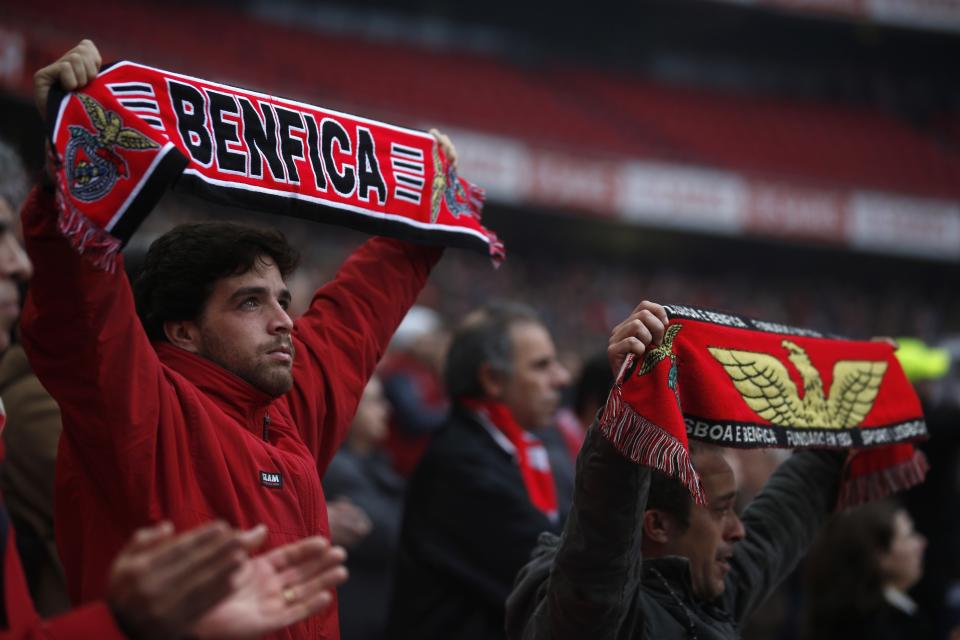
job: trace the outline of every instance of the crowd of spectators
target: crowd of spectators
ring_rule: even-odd
[[[355,466],[379,468],[366,479],[376,487],[371,526],[359,538],[379,539],[385,548],[397,549],[404,483],[448,409],[440,380],[442,353],[449,341],[448,328],[488,300],[520,300],[534,308],[553,333],[561,360],[584,385],[579,391],[596,397],[578,397],[573,384],[565,396],[565,404],[544,442],[548,446],[565,440],[575,455],[585,424],[596,409],[610,382],[606,357],[590,358],[605,348],[611,327],[630,312],[632,303],[641,298],[661,299],[710,308],[862,338],[877,335],[915,335],[930,343],[942,342],[960,328],[960,305],[951,295],[948,279],[917,280],[909,273],[893,278],[889,269],[869,283],[870,265],[879,263],[876,257],[861,257],[868,266],[860,269],[855,253],[843,258],[855,267],[836,274],[831,264],[802,269],[756,269],[729,267],[712,271],[682,260],[666,265],[638,259],[636,266],[612,259],[554,260],[521,243],[493,277],[487,260],[464,252],[440,264],[421,295],[420,302],[388,352],[381,373],[387,383],[387,398],[394,401],[390,415],[390,437],[377,435],[375,447],[389,448],[397,475],[370,460],[358,466],[356,448],[348,443],[342,456]],[[135,259],[139,246],[175,224],[204,217],[240,219],[278,226],[297,241],[304,257],[301,269],[291,280],[294,314],[304,308],[315,285],[331,277],[340,263],[364,238],[349,231],[289,219],[264,221],[255,214],[226,209],[170,193],[147,222],[128,252]],[[797,638],[805,606],[801,573],[791,577],[743,629],[745,639]],[[906,503],[917,513],[918,528],[941,526],[930,519],[929,494],[940,505],[957,497],[941,477],[945,465],[954,465],[951,411],[934,415],[930,429],[939,432],[944,449],[932,452],[938,467],[932,474],[941,489],[925,488],[908,496]],[[731,452],[728,458],[737,475],[741,505],[748,503],[788,454],[780,450]],[[952,566],[957,560],[944,539],[957,525],[952,521],[932,533],[930,556],[943,561],[921,602],[930,615],[952,615],[942,593],[952,585]],[[920,385],[923,398],[957,404],[948,380]],[[378,565],[364,570],[374,575],[381,571],[380,587],[392,580],[394,556],[377,554]],[[397,449],[396,437],[404,437],[404,422],[415,426],[416,447],[407,442]],[[375,621],[368,611],[352,612],[341,606],[341,614],[364,623]],[[798,249],[784,249],[785,259],[810,259]],[[355,493],[358,503],[369,499],[369,487]],[[409,394],[410,379],[427,395]],[[368,626],[360,637],[377,637]],[[419,407],[408,405],[411,396],[422,402]],[[362,543],[349,541],[364,556]],[[403,379],[399,386],[388,383],[391,378]],[[352,623],[344,619],[345,633]],[[390,596],[381,592],[377,601]]]
[[[642,298],[710,308],[856,337],[907,335],[938,343],[960,330],[960,308],[947,279],[923,277],[937,271],[932,265],[883,265],[876,256],[828,254],[806,249],[699,240],[698,247],[717,254],[710,264],[679,254],[665,261],[639,240],[635,256],[603,255],[603,247],[585,246],[581,256],[551,254],[529,237],[537,222],[516,223],[508,263],[493,275],[488,260],[464,253],[443,261],[430,278],[362,395],[343,443],[323,477],[332,543],[349,548],[351,581],[337,591],[344,640],[413,637],[499,638],[517,617],[529,605],[529,630],[547,634],[565,615],[546,594],[553,571],[537,575],[559,543],[542,532],[564,533],[564,541],[582,535],[574,493],[596,491],[598,484],[574,479],[574,461],[582,444],[581,465],[608,456],[630,482],[644,483],[643,475],[611,453],[588,427],[610,384],[609,364],[601,354],[614,327]],[[833,518],[809,561],[810,586],[804,588],[795,574],[752,621],[742,620],[774,583],[785,577],[804,550],[794,549],[790,561],[749,551],[757,575],[770,573],[763,589],[739,584],[733,597],[751,600],[722,625],[743,626],[744,638],[795,638],[796,628],[821,638],[820,627],[837,630],[831,617],[855,610],[864,619],[842,635],[849,638],[873,624],[889,631],[888,619],[943,636],[957,610],[948,596],[960,587],[950,535],[960,530],[955,517],[936,520],[940,507],[958,500],[949,473],[958,451],[949,404],[957,399],[942,382],[920,388],[927,401],[937,399],[930,430],[939,436],[934,481],[906,498],[920,531],[930,527],[930,553],[939,569],[914,601],[908,593],[921,580],[926,539],[915,531],[907,510],[888,505]],[[17,428],[5,436],[12,458],[0,479],[19,539],[18,549],[40,615],[55,615],[68,609],[63,570],[54,547],[51,502],[55,444],[61,420],[53,400],[40,388],[21,346],[3,344],[0,387]],[[148,219],[125,254],[133,278],[148,244],[177,224],[207,219],[244,221],[281,230],[302,252],[302,268],[289,277],[291,318],[307,313],[313,290],[330,279],[363,238],[343,229],[225,209],[170,193]],[[726,495],[724,542],[741,544],[758,519],[737,515],[790,455],[779,451],[726,452],[700,450],[700,463],[740,493]],[[299,541],[250,559],[267,529],[242,532],[216,526],[187,536],[218,535],[246,581],[257,571],[274,575],[292,571],[280,558],[302,547]],[[267,596],[289,607],[298,600],[294,590],[275,583],[258,593],[240,587],[237,578],[225,603],[200,619],[199,609],[177,625],[198,634],[217,636],[225,614]],[[104,624],[125,633],[151,624],[151,618],[135,619],[143,607],[112,598]],[[28,261],[1,284],[4,329],[11,329],[18,314],[15,282],[29,280],[33,268]],[[827,455],[817,464],[797,455],[772,484],[800,486],[798,469],[838,468],[843,456]],[[43,459],[16,443],[16,434],[40,432],[41,417],[51,422],[43,430]],[[23,414],[25,378],[48,403],[42,415]],[[645,537],[644,562],[678,555],[669,535],[656,547]],[[827,483],[819,483],[817,504],[796,503],[825,520]],[[339,566],[342,555],[315,539],[311,553]],[[145,537],[171,538],[171,526],[133,534],[135,552]],[[22,200],[24,177],[11,176],[14,194],[0,192],[0,200]],[[851,602],[810,598],[838,585]],[[686,617],[691,629],[713,615],[707,606]],[[648,323],[648,344],[664,331],[666,317]],[[842,546],[850,541],[864,556],[860,565],[842,564],[854,556]],[[343,572],[324,563],[330,585],[343,580]],[[259,621],[264,632],[288,625],[272,619]],[[767,519],[779,522],[787,516],[767,505]],[[806,628],[791,624],[807,609]],[[321,609],[333,599],[328,595],[310,606]],[[873,580],[857,598],[863,576]],[[615,508],[630,530],[628,511]],[[770,563],[783,565],[783,571],[766,571]],[[715,601],[724,589],[705,591]],[[656,619],[659,604],[645,604]],[[873,535],[874,546],[856,545]],[[741,254],[723,261],[723,252]]]
[[[489,300],[520,300],[536,309],[556,338],[561,357],[577,373],[581,360],[604,348],[611,327],[628,314],[639,299],[650,299],[715,309],[861,339],[877,336],[915,336],[934,344],[960,334],[960,302],[954,294],[948,264],[937,274],[937,263],[899,274],[902,266],[869,254],[835,254],[820,264],[818,252],[783,246],[745,246],[741,251],[762,254],[763,260],[723,261],[722,254],[731,250],[722,238],[706,245],[718,258],[707,267],[678,253],[668,261],[645,258],[643,244],[629,260],[605,257],[603,248],[583,247],[583,256],[557,259],[520,234],[508,247],[508,259],[492,276],[489,260],[467,252],[458,252],[457,259],[441,261],[420,298],[420,304],[435,310],[447,327]],[[134,240],[134,249],[179,222],[209,217],[252,220],[276,226],[297,241],[302,252],[302,266],[294,277],[294,313],[308,304],[312,287],[332,276],[342,259],[362,242],[363,236],[338,228],[236,211],[173,193],[165,197]],[[622,233],[642,238],[642,232],[626,229]],[[537,233],[532,223],[527,233]]]

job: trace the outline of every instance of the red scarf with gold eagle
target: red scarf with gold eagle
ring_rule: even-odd
[[[78,92],[53,91],[48,102],[52,152],[62,229],[80,251],[91,253],[106,268],[112,268],[113,257],[130,237],[169,184],[221,203],[351,227],[362,231],[418,241],[477,249],[489,254],[496,263],[504,257],[504,246],[480,223],[483,191],[458,177],[432,135],[273,96],[124,61],[105,67],[95,80]]]
[[[928,435],[918,398],[888,343],[845,340],[813,331],[695,308],[665,305],[670,321],[661,345],[650,348],[643,359],[628,358],[602,413],[599,430],[629,459],[661,471],[685,484],[699,504],[705,500],[688,452],[688,437],[726,447],[832,448],[852,450],[841,485],[838,507],[845,508],[921,483],[927,468],[925,457],[910,444]]]

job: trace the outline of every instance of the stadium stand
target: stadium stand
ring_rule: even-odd
[[[559,63],[521,66],[500,58],[461,52],[436,52],[396,43],[371,42],[268,23],[230,12],[228,29],[223,29],[228,9],[215,6],[160,5],[107,1],[94,13],[83,6],[51,0],[40,0],[10,7],[12,24],[51,43],[46,49],[58,50],[82,33],[95,38],[109,55],[143,56],[143,60],[174,69],[180,67],[250,86],[269,87],[275,92],[412,124],[439,122],[531,141],[544,146],[576,151],[588,140],[594,154],[673,161],[737,171],[755,177],[792,180],[823,187],[861,187],[950,199],[960,197],[960,148],[946,145],[906,121],[870,107],[775,98],[672,86],[632,76]],[[957,116],[951,113],[943,121],[956,140]],[[151,29],[117,29],[115,24],[150,24]]]

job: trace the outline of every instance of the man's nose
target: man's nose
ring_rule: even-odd
[[[270,328],[271,333],[291,333],[293,326],[293,320],[287,312],[281,305],[277,304],[275,311],[271,320]]]
[[[568,386],[571,381],[571,376],[568,369],[558,362],[553,366],[553,386],[556,388],[560,388]]]
[[[33,269],[31,261],[17,240],[13,233],[7,232],[0,237],[0,277],[22,281],[28,281],[32,273]]]
[[[725,534],[725,539],[732,542],[743,540],[746,536],[746,532],[742,522],[738,514],[732,512]]]

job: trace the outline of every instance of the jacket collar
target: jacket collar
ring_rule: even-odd
[[[689,560],[681,556],[665,556],[656,558],[644,559],[642,565],[642,581],[646,589],[660,594],[670,599],[679,598],[685,606],[689,607],[694,611],[703,611],[708,612],[715,617],[726,618],[730,617],[722,605],[722,597],[709,601],[703,601],[696,597],[693,591]]]
[[[273,402],[274,398],[212,361],[165,342],[155,342],[154,347],[162,363],[184,377],[201,391],[216,401],[224,412],[251,429],[259,429],[267,408]]]
[[[514,460],[516,456],[516,448],[496,427],[487,417],[455,401],[451,410],[451,416],[457,419],[471,431],[495,443],[497,449],[504,455],[505,459]]]
[[[689,561],[687,558],[679,556],[663,556],[643,560],[643,582],[658,591],[668,591],[664,582],[668,583],[670,588],[688,602],[695,600],[693,592]]]

